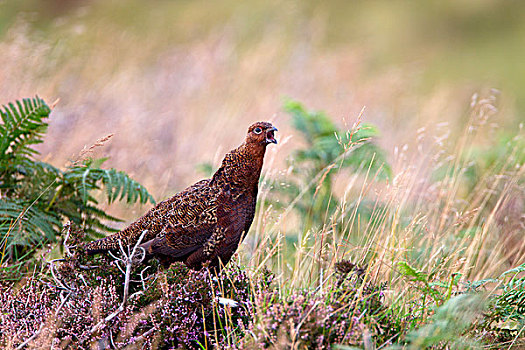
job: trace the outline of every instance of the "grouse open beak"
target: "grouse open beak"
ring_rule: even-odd
[[[278,131],[278,129],[274,127],[270,127],[272,128],[266,130],[266,143],[272,143],[277,144],[277,140],[275,139],[274,132],[277,131]]]

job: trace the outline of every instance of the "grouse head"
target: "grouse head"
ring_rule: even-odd
[[[246,139],[246,144],[256,144],[265,146],[271,143],[277,144],[274,133],[277,129],[271,123],[267,122],[257,122],[249,127],[248,132]]]

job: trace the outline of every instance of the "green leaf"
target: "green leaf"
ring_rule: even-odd
[[[426,282],[427,280],[427,276],[425,273],[418,271],[407,263],[407,262],[402,261],[397,263],[398,271],[403,275],[409,277],[411,277],[416,280]]]

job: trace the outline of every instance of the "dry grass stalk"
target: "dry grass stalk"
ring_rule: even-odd
[[[95,149],[104,146],[114,135],[114,133],[111,133],[97,140],[95,143],[88,147],[84,146],[82,150],[80,152],[77,158],[72,162],[72,166],[76,166],[80,164],[91,157]]]

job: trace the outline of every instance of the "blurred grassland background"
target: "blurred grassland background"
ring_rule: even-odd
[[[111,158],[108,164],[131,173],[151,189],[156,198],[163,198],[199,178],[194,165],[213,159],[216,166],[224,153],[242,141],[247,126],[251,121],[273,119],[283,139],[294,135],[281,108],[284,95],[302,101],[308,108],[324,110],[342,126],[351,126],[363,106],[367,106],[364,119],[377,125],[383,133],[380,143],[389,151],[412,143],[420,126],[435,129],[437,123],[448,122],[454,139],[466,122],[470,96],[475,92],[496,88],[502,91],[499,108],[505,110],[492,121],[515,129],[525,107],[525,38],[524,3],[520,1],[326,1],[111,1],[23,0],[0,2],[0,95],[3,103],[37,93],[49,101],[61,98],[52,115],[50,129],[41,151],[44,157],[60,167],[86,145],[109,133],[116,133],[116,138],[101,152]],[[277,159],[284,159],[294,146],[294,137],[277,151]]]

